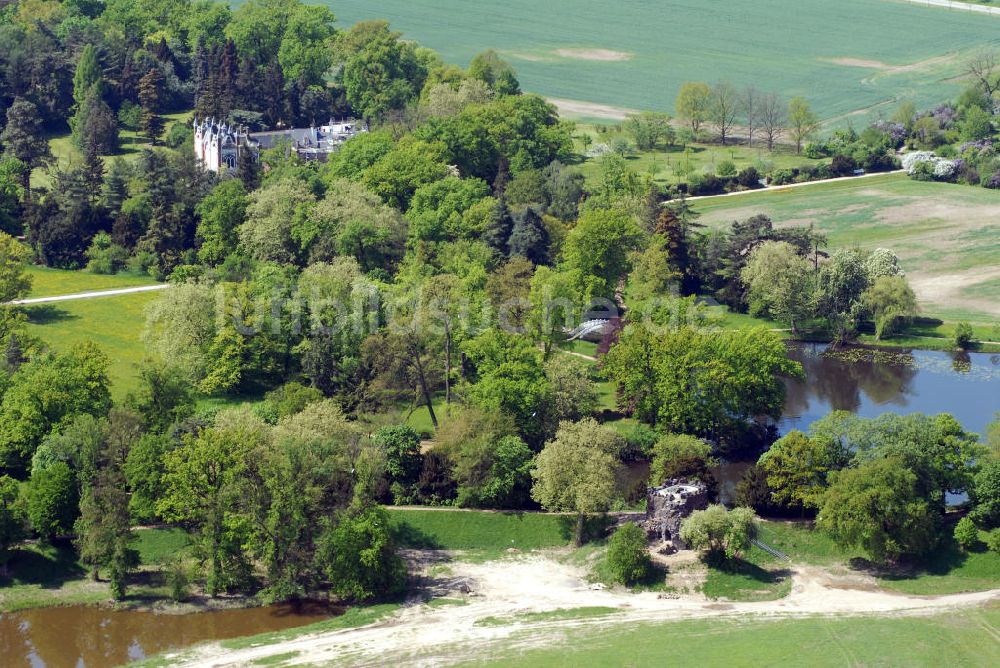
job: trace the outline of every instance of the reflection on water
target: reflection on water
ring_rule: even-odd
[[[1000,356],[983,353],[953,353],[930,351],[879,353],[876,361],[869,354],[823,355],[829,346],[822,344],[789,344],[789,356],[803,364],[806,376],[804,380],[788,380],[785,406],[779,428],[783,434],[792,429],[807,429],[812,422],[835,410],[847,410],[864,417],[875,417],[886,412],[905,414],[919,412],[930,414],[951,413],[967,430],[982,433],[1000,407]],[[847,349],[856,352],[866,349]]]
[[[287,605],[186,614],[160,614],[144,611],[121,611],[89,606],[54,607],[0,614],[0,667],[11,668],[26,666],[33,668],[103,668],[119,665],[171,649],[186,647],[200,642],[237,637],[300,626],[324,619],[343,611],[316,604]]]

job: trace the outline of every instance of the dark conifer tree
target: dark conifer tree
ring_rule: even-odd
[[[503,256],[508,256],[508,245],[514,225],[513,219],[505,200],[501,197],[498,201],[488,225],[483,235],[483,240],[497,253]]]
[[[524,257],[536,265],[548,262],[549,235],[542,219],[532,207],[527,207],[523,213],[516,217],[508,242],[509,255]]]
[[[157,68],[152,68],[141,78],[139,86],[139,97],[142,108],[142,130],[154,145],[159,137],[163,134],[165,124],[163,118],[159,115],[160,105],[160,98],[163,81],[162,75]]]

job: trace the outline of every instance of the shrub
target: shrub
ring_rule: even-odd
[[[126,266],[128,258],[128,251],[123,247],[113,243],[110,235],[105,232],[99,232],[94,237],[90,246],[85,253],[88,259],[87,271],[96,274],[114,274]]]
[[[730,160],[723,160],[718,165],[716,170],[717,176],[726,177],[735,176],[737,173],[737,169],[734,163]]]
[[[142,116],[142,108],[128,100],[121,103],[118,115],[118,119],[123,128],[134,131],[139,130]]]
[[[956,541],[964,550],[968,550],[976,546],[979,542],[979,532],[973,521],[967,517],[963,517],[957,524],[954,530],[954,537]]]
[[[696,175],[692,175],[690,182],[689,193],[695,196],[713,195],[723,193],[725,186],[725,182],[713,173],[710,172],[700,176]]]
[[[193,128],[187,123],[178,122],[172,125],[163,142],[167,147],[176,149],[185,146],[191,145],[193,141]]]
[[[953,338],[955,346],[962,349],[967,349],[972,345],[974,334],[972,327],[968,322],[961,322],[956,325]]]
[[[190,578],[187,567],[179,557],[169,560],[165,566],[165,576],[167,585],[170,591],[170,596],[174,601],[181,602],[187,599],[189,595]]]
[[[770,179],[771,184],[779,186],[782,185],[787,185],[793,183],[796,175],[794,171],[790,169],[780,169],[773,172]]]
[[[987,535],[986,544],[990,551],[1000,554],[1000,528],[992,531]]]
[[[759,182],[761,178],[759,170],[753,166],[749,166],[740,171],[737,177],[737,181],[739,185],[748,188],[756,188],[760,186]]]
[[[851,176],[857,168],[857,164],[853,158],[842,154],[838,154],[831,160],[830,168],[834,175],[839,176]]]
[[[607,570],[616,582],[629,586],[644,579],[650,572],[652,565],[648,551],[645,533],[638,525],[630,522],[618,528],[610,539],[606,558]]]

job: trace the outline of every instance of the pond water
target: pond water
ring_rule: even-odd
[[[146,611],[123,611],[91,606],[74,606],[43,608],[10,613],[0,613],[0,665],[4,668],[109,668],[172,649],[178,649],[205,641],[225,639],[290,628],[323,620],[342,612],[321,604],[299,603],[256,608],[226,610],[185,614],[165,614]]]
[[[969,431],[982,434],[1000,408],[1000,355],[984,353],[954,353],[930,351],[890,351],[865,348],[848,348],[832,355],[825,354],[828,348],[826,344],[790,344],[789,356],[803,364],[806,379],[786,381],[787,392],[783,415],[778,425],[782,435],[793,429],[806,430],[812,422],[835,410],[847,410],[864,417],[875,417],[886,412],[905,414],[919,412],[929,414],[950,413]]]

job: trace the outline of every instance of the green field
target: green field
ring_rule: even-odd
[[[524,512],[487,512],[444,509],[389,509],[391,523],[398,542],[405,547],[456,550],[481,550],[490,553],[501,552],[507,549],[527,550],[566,546],[571,539],[575,520],[574,516]]]
[[[33,265],[26,268],[26,273],[32,277],[32,286],[29,297],[42,297],[64,295],[92,291],[116,289],[156,284],[156,281],[147,275],[123,273],[114,275],[105,275],[93,274],[83,271],[70,271]]]
[[[527,631],[510,637],[507,650],[490,648],[488,663],[492,665],[525,667],[682,665],[687,666],[943,666],[996,666],[1000,661],[1000,607],[993,605],[982,608],[933,616],[883,616],[817,617],[769,620],[746,618],[731,618],[622,625],[601,621],[561,632],[555,640],[543,630]]]
[[[141,336],[145,321],[145,306],[158,297],[156,291],[123,295],[26,306],[29,332],[41,338],[57,351],[64,350],[74,344],[88,339],[97,343],[111,359],[110,375],[113,396],[118,400],[136,387],[137,375],[136,364],[144,358],[145,351]]]
[[[719,228],[759,213],[768,214],[779,225],[815,225],[817,230],[829,236],[830,248],[857,246],[868,248],[887,247],[897,252],[925,313],[953,321],[965,319],[985,323],[1000,322],[1000,299],[993,287],[1000,286],[1000,191],[943,183],[913,181],[904,174],[892,174],[731,196],[700,199],[693,203],[702,224]]]
[[[852,113],[877,113],[891,108],[900,99],[910,99],[925,108],[957,93],[963,57],[971,50],[1000,41],[1000,18],[888,0],[844,0],[835,3],[813,0],[730,0],[721,4],[694,0],[636,0],[624,4],[594,0],[511,0],[502,4],[461,0],[380,0],[328,0],[343,27],[362,19],[386,18],[404,35],[440,52],[446,61],[466,65],[476,52],[493,47],[514,64],[525,89],[549,97],[624,108],[671,111],[679,86],[686,80],[716,81],[722,79],[784,94],[806,96],[824,118],[843,118]],[[612,115],[614,110],[599,110],[576,104],[576,115],[590,118]]]

